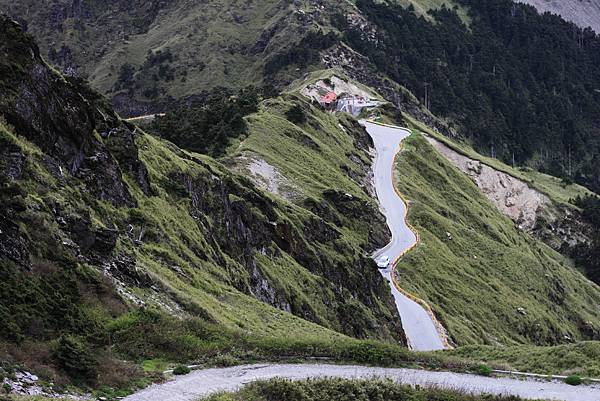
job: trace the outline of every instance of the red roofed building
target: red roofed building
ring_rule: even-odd
[[[328,93],[321,97],[320,103],[324,106],[331,106],[332,103],[336,101],[337,97],[337,95],[333,92],[328,92]]]

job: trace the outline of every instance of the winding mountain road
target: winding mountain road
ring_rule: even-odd
[[[409,136],[410,132],[405,129],[378,124],[367,121],[361,121],[372,138],[377,152],[374,165],[374,184],[381,208],[385,216],[392,235],[392,241],[383,248],[374,253],[373,258],[377,259],[383,255],[389,256],[392,264],[417,243],[417,236],[406,223],[407,206],[395,190],[393,179],[393,174],[396,156],[399,151],[402,140]],[[403,327],[411,349],[422,351],[445,349],[444,343],[430,314],[418,303],[411,299],[399,290],[392,280],[394,267],[380,271],[389,284],[402,322]]]

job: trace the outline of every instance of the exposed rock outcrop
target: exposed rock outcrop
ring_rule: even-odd
[[[89,190],[99,198],[120,206],[133,206],[135,202],[123,180],[120,163],[132,174],[145,192],[149,190],[148,175],[138,157],[132,127],[125,126],[102,98],[87,87],[82,81],[74,79],[67,80],[53,72],[41,59],[37,45],[28,36],[25,44],[18,24],[10,21],[5,17],[0,17],[5,28],[0,33],[0,52],[6,60],[0,64],[0,92],[0,113],[16,132],[34,143],[63,170],[86,182]]]

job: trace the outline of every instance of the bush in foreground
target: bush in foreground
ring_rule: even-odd
[[[521,401],[519,397],[504,397],[487,395],[483,396],[473,396],[450,390],[416,388],[398,384],[390,380],[362,380],[324,379],[300,381],[293,381],[281,379],[271,379],[273,380],[252,383],[235,393],[226,393],[212,396],[206,401],[345,401],[349,400],[358,401],[384,400],[389,401],[484,401]]]
[[[183,375],[187,374],[191,372],[190,368],[184,365],[179,365],[173,370],[173,374],[176,375]]]
[[[482,364],[477,367],[477,374],[484,376],[490,376],[492,372],[492,370],[488,365]]]
[[[565,379],[565,383],[574,386],[582,384],[582,378],[578,375],[570,375]]]

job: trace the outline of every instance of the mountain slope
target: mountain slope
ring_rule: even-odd
[[[545,222],[560,228],[539,227],[543,217],[528,220],[527,232],[499,212],[470,179],[435,152],[425,141],[414,145],[423,152],[406,152],[401,155],[399,171],[400,189],[411,200],[418,201],[414,213],[422,214],[429,225],[415,225],[422,230],[423,246],[407,256],[400,266],[401,283],[432,304],[444,323],[448,324],[455,342],[460,345],[477,343],[496,344],[556,344],[572,340],[597,339],[599,319],[596,309],[600,293],[598,287],[588,281],[573,267],[571,262],[530,236],[530,232],[558,249],[579,235],[576,218],[561,220],[564,213],[576,213],[576,208],[568,202],[575,193],[588,193],[584,188],[573,185],[566,187],[549,177],[529,171],[511,172],[543,193],[548,193],[552,203],[539,208],[540,216],[555,215],[561,218]],[[310,201],[311,209],[327,220],[356,235],[362,232],[362,238],[377,238],[367,229],[382,223],[355,225],[344,222],[346,216],[353,216],[367,200],[356,185],[362,181],[364,190],[369,191],[369,179],[360,163],[346,166],[347,160],[360,160],[364,144],[359,141],[351,145],[340,139],[341,132],[329,127],[341,122],[346,130],[350,129],[352,119],[319,113],[305,98],[297,95],[315,82],[337,82],[342,86],[349,86],[350,81],[337,70],[317,72],[298,82],[291,93],[265,102],[261,111],[248,117],[249,128],[246,136],[231,144],[225,162],[268,190],[301,205],[306,197],[336,200],[330,188],[339,188],[337,199],[341,201],[326,205]],[[297,105],[308,117],[307,121],[292,123],[286,116],[286,112]],[[461,244],[458,249],[449,250],[444,244],[447,240],[445,228],[453,216],[452,245]],[[546,268],[554,273],[545,282],[536,284],[535,292],[548,295],[532,296],[529,283],[537,283],[539,276],[547,273]],[[475,302],[483,284],[497,286],[489,290],[490,298]],[[433,167],[443,162],[444,172],[433,187],[428,176],[440,173]],[[346,200],[345,191],[355,194],[355,198]],[[527,318],[521,318],[520,308],[524,308]],[[497,160],[489,159],[493,165],[501,165]],[[466,210],[485,212],[473,215]],[[387,108],[381,112],[386,116],[391,109]],[[472,157],[483,158],[471,150]],[[570,230],[567,234],[559,234],[564,229]],[[410,116],[406,116],[407,122],[413,121]],[[576,293],[575,288],[586,289]],[[506,292],[511,296],[497,295]]]
[[[248,83],[283,89],[289,82],[316,68],[339,66],[351,77],[378,89],[386,99],[412,111],[426,124],[433,121],[420,111],[420,104],[445,121],[435,127],[446,135],[459,135],[473,144],[478,152],[580,183],[593,190],[599,191],[600,161],[597,157],[600,107],[598,64],[599,37],[592,33],[551,14],[541,15],[532,7],[506,0],[426,0],[406,0],[390,2],[328,0],[316,2],[247,2],[215,0],[199,3],[186,1],[133,3],[114,0],[98,3],[58,1],[42,8],[33,0],[18,2],[0,0],[1,7],[24,21],[41,42],[50,60],[67,70],[77,70],[112,99],[118,111],[126,115],[163,112],[176,101],[202,97],[203,91],[221,85],[240,88]],[[409,96],[397,86],[407,87],[416,96]]]
[[[0,63],[1,166],[0,259],[2,266],[1,340],[9,341],[51,341],[72,334],[91,348],[107,346],[105,334],[112,321],[141,306],[153,307],[181,317],[192,316],[231,330],[243,330],[258,335],[285,336],[293,331],[298,338],[343,338],[340,333],[404,343],[404,337],[391,297],[373,263],[364,253],[387,237],[385,232],[372,239],[324,220],[304,205],[294,204],[259,190],[250,180],[230,172],[224,165],[206,156],[194,155],[147,134],[120,119],[103,98],[78,80],[63,77],[44,64],[32,39],[22,33],[20,27],[4,16],[0,18],[0,52],[6,56]],[[349,145],[368,136],[342,118],[347,132],[332,122],[328,127]],[[363,216],[348,216],[342,221],[358,227],[360,219],[381,219],[373,205]],[[357,183],[343,189],[365,197]],[[332,118],[312,108],[313,118]],[[315,199],[327,208],[326,199]]]
[[[418,133],[408,139],[398,165],[398,183],[400,191],[411,201],[409,219],[421,236],[421,245],[401,260],[398,266],[400,282],[430,304],[449,332],[454,342],[460,345],[479,343],[495,345],[520,343],[549,344],[599,338],[600,329],[600,288],[586,279],[572,267],[571,262],[516,227],[515,223],[498,211],[471,180],[442,156]]]
[[[100,2],[62,0],[41,8],[37,1],[11,2],[0,3],[0,8],[12,16],[28,22],[28,29],[36,36],[49,60],[68,72],[88,78],[94,87],[112,98],[119,111],[125,114],[147,114],[152,110],[161,111],[171,98],[177,99],[193,95],[216,86],[238,87],[245,86],[247,82],[260,83],[268,60],[302,39],[312,29],[318,29],[321,12],[320,5],[305,1],[292,3],[279,0],[256,1],[212,0],[207,2],[173,1],[137,1],[111,0]]]
[[[442,117],[480,152],[510,163],[530,166],[541,171],[576,181],[596,190],[597,151],[590,151],[598,146],[598,112],[600,101],[597,91],[600,81],[597,69],[600,39],[590,31],[584,31],[557,16],[540,15],[531,7],[512,3],[508,0],[459,1],[468,8],[473,21],[466,27],[454,12],[444,9],[435,12],[436,24],[417,17],[411,10],[366,0],[360,0],[357,5],[364,18],[369,21],[368,30],[345,15],[334,21],[343,34],[343,39],[354,51],[367,57],[379,72],[406,86],[437,116]]]

